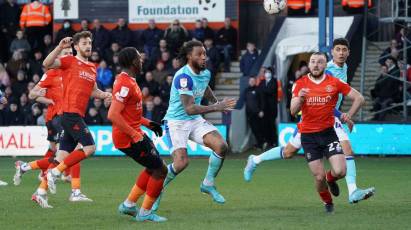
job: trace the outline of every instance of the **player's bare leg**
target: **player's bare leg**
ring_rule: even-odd
[[[22,178],[23,174],[27,172],[28,171],[40,169],[45,171],[48,167],[52,159],[48,158],[53,157],[57,150],[57,146],[59,145],[54,142],[50,141],[49,145],[49,149],[47,151],[45,155],[42,159],[30,162],[16,161],[15,163],[15,167],[16,171],[14,176],[13,177],[13,181],[16,186],[20,185]],[[41,180],[41,176],[39,176],[40,178],[40,182]],[[40,171],[40,175],[42,174]]]
[[[368,199],[369,197],[373,196],[375,192],[375,188],[374,187],[366,188],[368,189],[363,189],[357,188],[356,181],[356,166],[354,158],[354,155],[350,141],[346,140],[340,142],[342,148],[346,159],[347,169],[346,177],[345,177],[347,185],[349,197],[349,203],[356,203],[362,200]]]
[[[345,159],[343,154],[336,154],[338,155],[333,155],[328,159],[330,163],[331,167],[331,170],[327,171],[326,176],[326,180],[331,192],[334,196],[339,196],[340,192],[339,185],[335,182],[338,180],[344,177],[345,177],[346,171],[346,166]]]
[[[259,155],[250,155],[247,160],[247,163],[244,169],[244,180],[248,182],[251,181],[252,177],[253,174],[259,164],[264,161],[283,159],[289,159],[296,155],[299,149],[295,147],[294,147],[289,141],[285,147],[278,146],[266,151]]]
[[[221,135],[216,131],[212,131],[208,133],[203,137],[204,146],[211,148],[213,152],[210,156],[208,169],[205,177],[200,187],[200,191],[208,194],[212,196],[213,200],[217,203],[221,204],[225,203],[225,199],[216,189],[215,184],[215,180],[223,164],[226,155],[228,151],[228,145]]]
[[[165,189],[170,182],[175,179],[176,176],[186,168],[189,164],[189,160],[186,148],[177,148],[179,149],[175,149],[172,153],[173,163],[167,165],[167,175],[164,181],[163,186],[163,190],[155,202],[152,207],[152,211],[155,212],[158,210],[163,193]]]
[[[321,199],[324,203],[325,209],[327,213],[332,213],[334,209],[334,207],[332,197],[327,185],[326,180],[326,176],[322,158],[314,161],[309,162],[308,165],[312,174],[314,178],[315,184],[316,189]]]

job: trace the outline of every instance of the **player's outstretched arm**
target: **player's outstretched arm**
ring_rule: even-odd
[[[197,105],[195,104],[195,100],[193,96],[184,94],[180,94],[180,99],[182,103],[186,113],[189,115],[193,115],[204,114],[214,112],[222,112],[231,111],[233,110],[235,105],[236,105],[237,100],[232,98],[227,99],[227,98],[224,99],[218,103],[206,106],[201,105]]]
[[[98,89],[97,84],[95,83],[91,96],[92,98],[96,98],[104,100],[110,100],[111,102],[112,95],[111,93],[102,91],[103,90]]]
[[[59,68],[61,65],[61,63],[58,57],[62,50],[66,48],[70,48],[72,43],[72,38],[70,37],[66,37],[60,41],[58,46],[45,58],[43,62],[43,66],[48,69]]]
[[[351,107],[347,114],[348,116],[347,120],[348,119],[352,119],[350,118],[353,117],[364,104],[365,103],[365,99],[364,98],[358,91],[351,87],[351,89],[349,93],[347,95],[353,102]],[[341,119],[345,122],[346,118]]]
[[[213,104],[218,103],[218,100],[214,93],[210,87],[211,86],[207,86],[206,91],[205,89],[204,97],[211,103],[209,104]]]

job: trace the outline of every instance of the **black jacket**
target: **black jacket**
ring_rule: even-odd
[[[110,44],[110,34],[108,30],[102,26],[98,30],[95,28],[92,30],[91,31],[93,35],[93,49],[97,50],[100,54],[101,56],[107,47],[108,48]]]
[[[258,87],[248,87],[245,91],[244,95],[245,99],[246,113],[249,114],[256,114],[260,112],[260,111],[264,111],[265,103],[265,99],[262,93],[259,89]]]
[[[128,46],[132,46],[133,36],[132,32],[127,26],[123,27],[120,27],[118,26],[112,30],[111,33],[111,42],[117,42],[123,48]]]

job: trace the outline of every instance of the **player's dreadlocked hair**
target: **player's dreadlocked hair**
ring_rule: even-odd
[[[180,48],[180,50],[178,56],[178,58],[182,64],[183,65],[187,64],[188,58],[187,60],[187,55],[191,53],[192,52],[194,47],[203,47],[203,46],[202,42],[198,41],[190,41],[186,43]]]
[[[138,57],[138,52],[136,48],[132,47],[126,47],[120,51],[118,55],[118,61],[121,68],[130,68],[134,63],[133,64],[134,60]],[[141,60],[139,59],[138,59],[139,61]]]

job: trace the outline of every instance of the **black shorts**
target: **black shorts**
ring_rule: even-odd
[[[309,162],[316,160],[321,159],[325,156],[327,159],[332,156],[338,154],[343,154],[343,152],[337,136],[333,128],[329,128],[320,132],[312,133],[301,133],[301,143],[304,150],[306,160]]]
[[[59,142],[59,138],[61,134],[62,130],[61,121],[61,117],[58,115],[57,115],[53,117],[53,119],[47,122],[46,121],[46,125],[48,133],[47,140],[51,142],[55,142],[57,143]]]
[[[60,145],[59,149],[69,152],[69,153],[73,151],[79,142],[83,146],[89,146],[95,144],[92,136],[86,124],[83,119],[79,114],[73,113],[63,113],[61,116],[61,123],[63,130],[60,139]]]
[[[163,162],[160,156],[153,143],[148,137],[149,136],[145,135],[144,136],[143,140],[137,143],[132,143],[130,147],[122,149],[118,149],[121,151],[138,163],[142,165],[148,169],[158,169],[162,167],[163,166]]]

